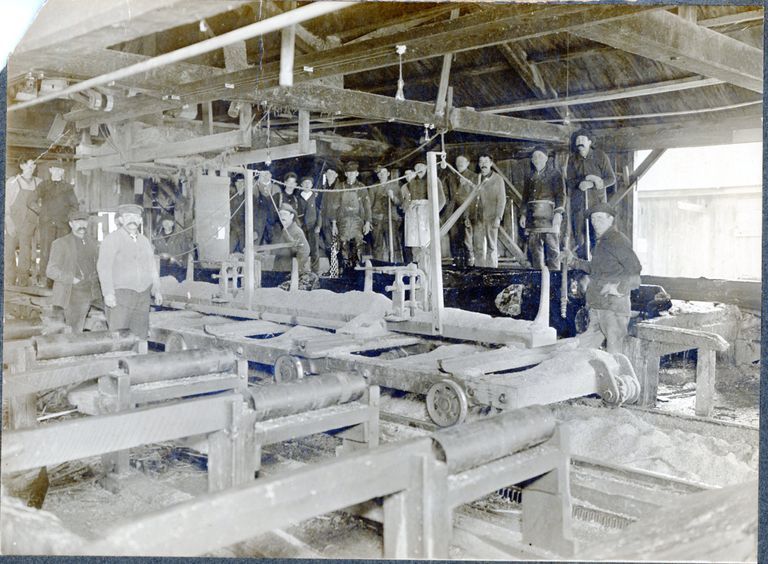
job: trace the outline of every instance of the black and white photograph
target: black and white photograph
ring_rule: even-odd
[[[2,285],[2,426],[0,457],[0,554],[13,556],[210,557],[226,559],[752,562],[768,559],[768,532],[760,524],[759,476],[768,466],[760,448],[762,347],[764,6],[757,1],[694,3],[528,1],[25,0],[0,7],[5,169]]]

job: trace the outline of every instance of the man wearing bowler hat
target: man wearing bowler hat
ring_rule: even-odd
[[[138,337],[144,339],[148,338],[150,298],[153,294],[157,304],[162,305],[159,276],[155,264],[152,247],[148,239],[138,231],[142,223],[142,208],[134,204],[123,204],[118,207],[117,221],[121,227],[105,237],[99,252],[97,270],[107,311],[108,324],[111,331],[129,329]]]
[[[630,312],[630,292],[640,285],[641,263],[632,248],[630,240],[615,227],[615,211],[608,203],[599,202],[587,212],[596,235],[596,242],[590,261],[574,258],[569,249],[564,252],[572,266],[586,272],[591,276],[587,289],[586,300],[589,311],[589,325],[586,332],[580,337],[580,341],[590,346],[599,347],[606,340],[606,350],[611,353],[623,352],[623,342],[627,335]]]
[[[86,212],[72,211],[69,215],[70,233],[53,241],[51,248],[51,256],[45,273],[47,277],[53,280],[53,293],[52,300],[54,307],[63,310],[64,320],[74,333],[82,333],[85,320],[92,304],[97,303],[101,297],[98,284],[97,267],[98,246],[97,241],[87,235],[88,217]]]

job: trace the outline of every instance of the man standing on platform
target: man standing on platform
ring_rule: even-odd
[[[358,181],[359,167],[357,162],[351,160],[345,167],[346,182],[343,186],[340,195],[335,227],[339,239],[342,261],[342,269],[353,268],[361,263],[364,245],[364,237],[371,229],[371,212],[370,203],[365,185]]]
[[[132,204],[123,204],[118,207],[117,222],[121,225],[118,229],[105,237],[99,252],[97,270],[107,311],[107,318],[110,331],[130,329],[133,334],[142,339],[148,338],[150,298],[154,294],[156,305],[162,305],[159,275],[156,268],[152,247],[148,239],[138,231],[142,223],[142,207]]]
[[[528,247],[533,267],[539,269],[543,263],[551,270],[558,269],[560,264],[559,253],[559,235],[564,212],[565,196],[561,175],[554,167],[545,147],[535,147],[531,156],[531,165],[526,171],[524,179],[520,225],[528,233]]]
[[[400,233],[401,223],[398,207],[400,203],[398,182],[389,180],[389,169],[378,165],[375,169],[379,182],[377,186],[370,188],[372,219],[373,258],[380,261],[390,261],[390,240],[392,244],[391,254],[393,262],[402,262],[402,250],[400,246],[401,237]]]
[[[632,248],[630,240],[614,226],[615,210],[606,203],[598,203],[589,210],[589,216],[597,238],[591,261],[576,259],[568,249],[563,252],[573,267],[588,272],[590,279],[586,295],[586,300],[589,313],[589,324],[585,333],[579,336],[579,340],[588,346],[600,347],[605,340],[607,353],[622,353],[624,340],[627,335],[631,309],[630,304],[630,292],[640,286],[641,263]]]
[[[480,188],[478,199],[477,222],[473,230],[473,242],[475,261],[476,266],[481,266],[498,268],[498,232],[506,205],[506,196],[504,182],[500,175],[492,170],[493,161],[489,154],[479,156],[480,178]]]
[[[298,216],[302,218],[301,226],[305,234],[310,247],[311,256],[312,270],[315,274],[320,274],[320,262],[319,258],[320,246],[320,233],[323,221],[322,214],[322,210],[323,194],[313,191],[314,179],[310,176],[304,176],[301,180],[300,185],[301,189],[298,200]]]
[[[607,202],[607,196],[606,189],[615,184],[616,180],[615,174],[606,153],[592,147],[592,140],[589,133],[585,130],[576,131],[574,145],[575,151],[570,155],[566,175],[572,225],[578,256],[582,258],[587,258],[587,235],[589,228],[586,212],[589,207],[601,202]]]
[[[280,228],[278,215],[279,197],[281,193],[280,187],[272,182],[272,173],[268,170],[259,171],[257,184],[254,189],[254,203],[253,207],[254,213],[254,230],[253,237],[254,245],[268,244],[273,243],[275,238],[279,235]]]
[[[39,227],[41,256],[40,261],[40,273],[46,273],[52,244],[55,240],[65,236],[70,232],[69,217],[71,213],[78,211],[78,201],[72,185],[64,181],[64,167],[59,161],[49,166],[50,180],[43,181],[38,190],[40,198],[40,213],[39,217],[40,223]]]
[[[35,176],[36,160],[23,158],[18,162],[22,172],[8,179],[5,186],[5,219],[4,274],[6,286],[13,285],[26,286],[29,282],[31,268],[34,263],[35,252],[34,243],[34,233],[38,226],[39,200],[39,193],[37,189],[42,180]],[[16,252],[18,248],[18,269],[16,262]]]
[[[52,300],[54,307],[63,310],[65,324],[70,327],[73,333],[82,333],[85,320],[92,304],[100,301],[101,296],[98,283],[97,267],[98,243],[87,235],[88,216],[86,212],[73,211],[69,215],[70,234],[57,239],[51,244],[51,258],[46,270],[46,276],[53,281],[53,293]]]
[[[460,176],[451,171],[446,178],[447,203],[443,209],[441,223],[443,223],[463,204],[474,189],[476,176],[469,171],[470,160],[465,156],[460,154],[456,159],[456,168]],[[449,232],[449,237],[451,252],[455,265],[461,267],[474,266],[474,258],[472,236],[472,223],[470,210],[475,211],[476,207],[476,200],[470,206],[456,222]]]

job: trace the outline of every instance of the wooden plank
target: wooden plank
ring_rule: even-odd
[[[761,50],[683,19],[665,11],[655,11],[629,17],[618,23],[588,25],[573,30],[573,34],[625,51],[651,59],[679,69],[718,79],[759,93],[763,93],[763,55]]]
[[[499,50],[503,56],[533,94],[535,98],[550,98],[557,95],[556,91],[545,83],[537,66],[528,62],[526,53],[520,46],[514,43],[506,43],[498,46]],[[560,118],[565,117],[565,113],[560,110],[559,106],[550,106]]]
[[[368,421],[370,408],[366,404],[356,403],[338,405],[298,414],[254,423],[254,441],[261,445],[269,445],[311,435],[333,429],[338,429],[360,424]]]
[[[196,0],[193,4],[186,0],[131,0],[130,4],[119,2],[106,2],[95,5],[86,10],[62,9],[62,2],[49,2],[45,4],[14,51],[14,56],[35,50],[50,50],[56,47],[74,47],[86,46],[93,51],[106,49],[110,46],[197,21],[234,9],[250,0],[229,0],[223,4],[220,0]]]
[[[613,100],[647,96],[664,93],[675,92],[721,84],[724,82],[719,79],[700,76],[693,76],[684,78],[634,86],[574,95],[564,98],[557,97],[535,101],[527,101],[484,108],[480,111],[491,113],[501,113],[525,111],[603,102]]]
[[[638,406],[651,408],[656,406],[659,378],[660,358],[660,354],[654,343],[641,340],[634,337],[628,337],[625,342],[625,353],[633,367],[640,384],[641,394],[637,402]]]
[[[570,338],[553,345],[528,349],[506,347],[499,349],[467,355],[461,357],[445,359],[439,362],[440,368],[447,373],[466,376],[505,371],[537,364],[552,357],[562,351],[576,349],[579,342]]]
[[[452,508],[471,502],[502,488],[517,484],[531,478],[545,473],[557,467],[563,456],[558,447],[548,442],[532,448],[497,460],[479,467],[457,474],[448,477],[448,484],[447,505]]]
[[[695,411],[697,416],[708,417],[712,416],[714,408],[714,398],[716,378],[716,354],[715,350],[700,348],[697,355],[696,376],[696,398]]]
[[[744,23],[762,20],[764,19],[764,8],[758,8],[760,9],[749,10],[707,19],[699,20],[697,25],[710,28]]]
[[[237,146],[250,145],[249,135],[245,135],[243,131],[238,130],[229,132],[210,135],[198,138],[155,146],[130,149],[121,154],[117,154],[79,159],[76,166],[76,171],[86,171],[150,160],[157,158],[185,156],[199,153],[220,151]]]
[[[82,554],[93,554],[165,556],[196,556],[237,543],[264,532],[400,491],[409,486],[410,477],[402,468],[413,456],[430,456],[432,445],[427,437],[390,446],[386,446],[299,469],[292,472],[259,480],[252,484],[204,496],[163,509],[108,530],[103,538],[84,547]],[[339,476],[345,476],[343,484],[339,485]]]
[[[722,351],[727,350],[730,345],[723,337],[715,333],[684,328],[639,322],[635,327],[637,338],[658,343],[676,345],[687,347],[691,349],[703,347],[711,349],[715,351]]]
[[[662,157],[666,150],[664,149],[654,149],[633,172],[621,193],[614,194],[609,203],[611,206],[615,206],[634,190],[638,182],[658,160]]]
[[[86,361],[81,361],[34,367],[29,371],[13,373],[5,372],[3,383],[3,396],[12,397],[35,393],[80,383],[97,378],[117,369],[119,359],[132,353],[124,352],[109,358],[90,358]]]
[[[446,106],[453,53],[448,53],[443,56],[443,61],[438,88],[438,92],[436,101],[435,110],[435,115],[444,115],[445,108]],[[460,11],[458,8],[451,11],[449,19],[454,21],[459,15]]]
[[[79,418],[37,428],[3,433],[3,452],[14,453],[2,456],[2,472],[10,472],[58,464],[64,462],[132,448],[145,444],[170,440],[182,437],[209,433],[226,428],[231,418],[230,404],[241,399],[240,394],[228,394],[189,400],[171,404],[100,416]]]
[[[666,277],[642,275],[641,279],[643,284],[658,285],[662,286],[674,299],[700,301],[706,301],[731,304],[750,309],[760,310],[762,305],[762,286],[760,282],[751,282],[703,278]]]
[[[498,8],[422,27],[416,36],[409,31],[297,57],[294,72],[294,83],[312,81],[320,78],[368,71],[398,63],[392,55],[397,44],[407,44],[404,61],[415,61],[455,52],[476,49],[509,41],[526,39],[567,30],[574,26],[599,21],[613,21],[641,11],[658,8],[650,6],[530,6],[513,10]],[[108,114],[90,111],[70,112],[64,119],[78,122],[80,126],[123,120],[180,106],[184,103],[196,103],[207,100],[226,99],[247,99],[261,102],[262,98],[252,97],[255,87],[266,88],[278,86],[279,64],[269,63],[258,72],[251,69],[224,74],[214,79],[186,83],[175,89],[181,100],[175,104],[166,102],[148,105],[132,100],[127,100]],[[303,72],[304,66],[313,68],[313,73]],[[415,123],[434,123],[434,119]],[[223,84],[236,85],[227,89]]]
[[[227,157],[227,163],[231,166],[236,166],[257,163],[262,163],[268,160],[280,160],[315,154],[317,151],[317,145],[315,140],[310,140],[308,146],[304,147],[301,143],[295,143],[275,146],[273,147],[236,152]]]

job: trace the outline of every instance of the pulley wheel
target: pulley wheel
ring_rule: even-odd
[[[461,386],[452,380],[445,379],[432,385],[428,391],[426,398],[426,402],[427,410],[432,420],[440,427],[446,427],[462,423],[466,418],[468,410],[468,401],[465,393]]]
[[[276,383],[294,382],[303,379],[305,371],[301,359],[288,355],[282,355],[276,361],[274,367],[274,378]]]
[[[183,336],[177,333],[171,333],[165,343],[165,347],[164,348],[165,352],[175,352],[182,351],[190,349]]]

